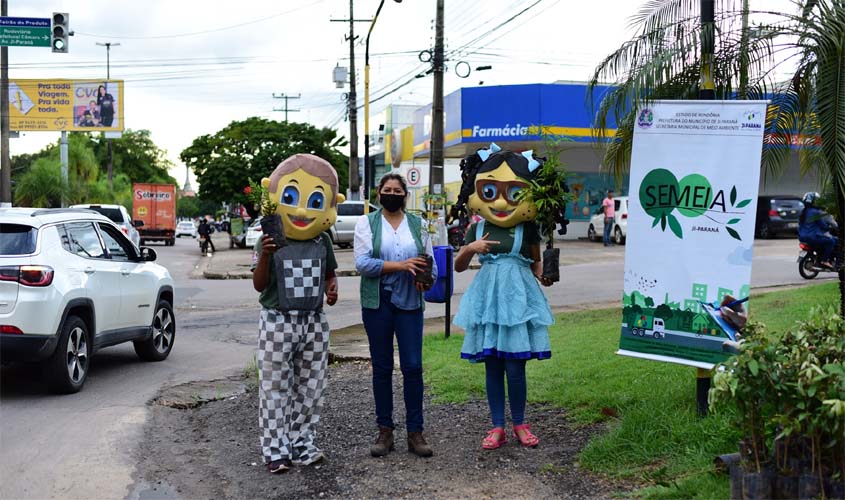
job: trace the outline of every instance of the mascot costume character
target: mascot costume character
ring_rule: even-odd
[[[276,213],[281,216],[285,243],[280,248],[272,236],[265,234],[255,247],[253,281],[261,304],[258,360],[259,380],[259,424],[262,432],[261,443],[265,463],[272,473],[286,472],[293,464],[307,465],[321,461],[324,455],[315,444],[315,429],[320,417],[329,351],[329,327],[322,309],[324,295],[329,306],[337,301],[336,262],[330,237],[326,232],[336,221],[337,205],[345,199],[338,191],[337,171],[326,160],[310,154],[297,154],[280,163],[268,178],[264,178],[261,183],[277,206]]]
[[[534,447],[540,442],[525,421],[526,390],[525,365],[529,359],[547,359],[551,357],[548,328],[554,321],[549,305],[538,283],[550,287],[552,281],[542,276],[540,249],[542,238],[534,220],[537,215],[537,207],[523,192],[536,175],[542,160],[534,156],[532,151],[517,153],[502,150],[493,143],[490,148],[478,151],[462,160],[462,188],[451,214],[453,218],[467,220],[469,212],[482,218],[467,230],[466,243],[455,257],[455,270],[460,273],[467,268],[474,255],[478,254],[481,267],[462,298],[454,323],[466,331],[460,357],[473,362],[484,362],[486,367],[486,387],[493,428],[482,441],[483,449],[496,449],[506,442],[505,423],[505,376],[507,382],[514,436],[523,446]]]

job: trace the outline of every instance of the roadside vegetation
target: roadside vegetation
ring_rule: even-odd
[[[553,358],[549,361],[528,362],[529,420],[531,407],[546,404],[561,408],[573,423],[584,426],[605,421],[608,431],[592,441],[580,456],[581,466],[597,473],[643,484],[637,495],[649,498],[729,498],[728,476],[715,474],[713,463],[715,455],[736,452],[741,433],[732,423],[733,408],[727,408],[704,419],[697,417],[695,401],[695,369],[685,366],[616,356],[620,335],[621,309],[604,309],[560,314],[551,330]],[[454,402],[484,397],[484,367],[460,360],[461,334],[445,339],[443,335],[430,335],[424,339],[426,380],[436,400]],[[750,319],[765,324],[773,336],[785,331],[797,321],[807,317],[812,306],[838,306],[837,283],[827,283],[803,288],[755,295],[751,301]],[[538,436],[542,439],[542,429],[537,429]]]

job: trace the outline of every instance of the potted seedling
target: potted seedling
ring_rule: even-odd
[[[529,181],[529,187],[520,193],[521,199],[531,199],[536,206],[537,214],[535,221],[539,228],[541,234],[546,240],[546,247],[542,254],[543,269],[542,276],[556,282],[560,281],[559,264],[560,249],[554,247],[554,234],[557,224],[562,225],[558,231],[562,235],[566,234],[568,221],[565,216],[566,206],[571,197],[566,179],[567,173],[560,160],[562,138],[548,137],[544,140],[549,157],[543,163],[536,177]]]
[[[271,197],[269,190],[260,184],[249,179],[249,186],[245,187],[243,191],[246,196],[254,205],[259,212],[261,218],[260,222],[263,233],[272,237],[277,247],[280,248],[286,245],[286,240],[282,223],[281,216],[276,212],[278,205]]]

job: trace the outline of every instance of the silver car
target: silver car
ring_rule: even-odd
[[[330,235],[333,243],[337,245],[341,248],[350,248],[354,240],[354,230],[357,222],[360,217],[364,216],[364,201],[346,201],[337,205],[337,217],[335,225],[330,230]],[[370,213],[379,209],[370,203]]]

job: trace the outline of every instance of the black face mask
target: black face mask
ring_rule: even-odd
[[[383,208],[389,212],[394,212],[404,207],[405,199],[405,195],[389,194],[380,194],[379,199],[380,203]]]

